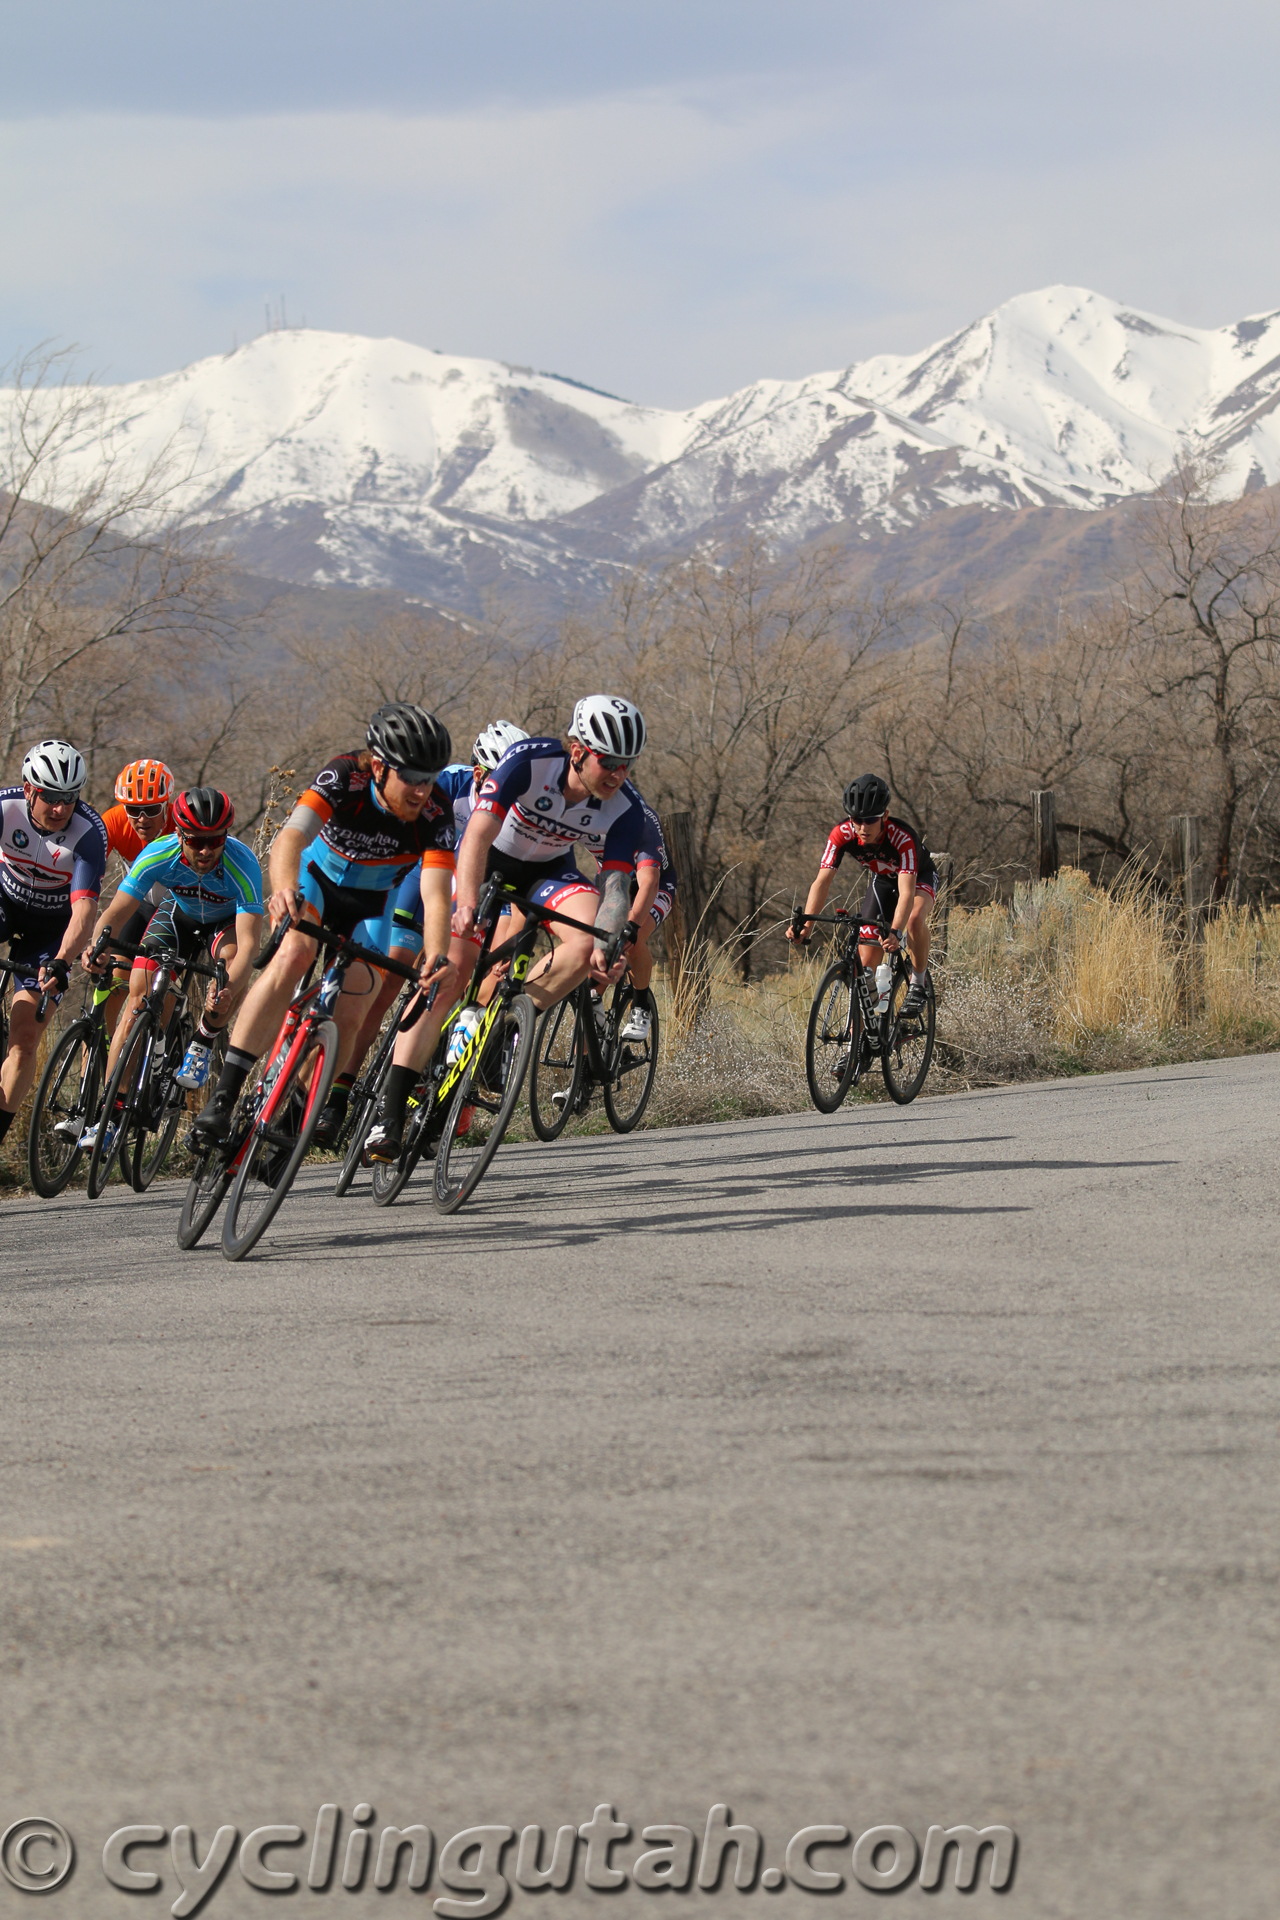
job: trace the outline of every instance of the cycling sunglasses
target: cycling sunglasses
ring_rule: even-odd
[[[594,749],[590,750],[602,769],[607,772],[626,771],[632,763],[630,758],[604,754]]]
[[[163,804],[133,804],[125,802],[125,809],[127,816],[132,819],[155,819],[163,815],[165,808]]]
[[[179,829],[179,837],[184,845],[197,850],[209,850],[220,849],[225,846],[227,836],[224,832],[220,834],[200,835],[190,834]]]
[[[42,801],[48,806],[55,807],[74,806],[79,798],[78,793],[54,792],[37,787],[34,797]]]
[[[391,768],[406,783],[412,785],[421,785],[434,783],[442,769],[425,770],[400,766]]]

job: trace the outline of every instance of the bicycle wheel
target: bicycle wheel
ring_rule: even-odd
[[[42,1197],[53,1198],[65,1187],[82,1153],[78,1138],[95,1116],[104,1060],[100,1026],[88,1016],[72,1022],[50,1054],[35,1095],[27,1142],[28,1170],[33,1188]]]
[[[861,1039],[861,1008],[855,986],[852,960],[833,963],[822,976],[811,1007],[806,1040],[806,1073],[812,1102],[821,1113],[833,1113],[843,1101],[855,1076]]]
[[[436,1204],[445,1214],[455,1212],[473,1192],[497,1150],[521,1093],[533,1050],[537,1011],[527,994],[515,995],[498,1014],[480,1059],[469,1064],[458,1082],[447,1114],[436,1157],[433,1187]],[[467,1133],[460,1137],[456,1131],[458,1121],[467,1107],[474,1109]]]
[[[373,1122],[384,1083],[393,1063],[393,1049],[387,1048],[384,1055],[375,1062],[372,1075],[352,1107],[346,1123],[347,1139],[344,1158],[334,1184],[334,1196],[340,1197],[346,1194],[362,1164],[364,1143]]]
[[[162,1034],[152,1052],[150,1068],[138,1098],[129,1173],[134,1191],[145,1192],[164,1163],[172,1145],[186,1107],[186,1089],[177,1085],[175,1078],[195,1029],[186,1008],[178,1007],[172,1017],[167,1035]]]
[[[180,1248],[186,1250],[196,1245],[219,1208],[235,1172],[234,1156],[215,1151],[200,1157],[186,1191],[180,1216],[177,1237]]]
[[[613,1078],[605,1078],[602,1089],[605,1113],[611,1127],[618,1133],[627,1133],[637,1126],[648,1104],[656,1075],[659,1046],[659,1023],[656,1005],[650,992],[629,986],[616,991],[610,1010],[610,1024],[614,1032],[621,1031],[634,1005],[639,1005],[650,1013],[649,1035],[644,1042],[624,1041],[619,1042]]]
[[[538,1024],[529,1081],[529,1110],[534,1132],[544,1143],[556,1140],[571,1118],[579,1095],[583,1066],[582,1009],[578,990],[541,1015]]]
[[[396,1199],[412,1176],[424,1152],[438,1137],[444,1115],[437,1111],[435,1092],[440,1080],[434,1075],[425,1085],[420,1084],[406,1121],[401,1155],[398,1161],[374,1163],[372,1179],[373,1198],[379,1206],[389,1205]]]
[[[239,1260],[253,1248],[280,1207],[307,1152],[336,1071],[338,1036],[335,1022],[323,1019],[310,1028],[269,1096],[270,1115],[264,1120],[260,1115],[231,1189],[222,1235],[223,1254],[231,1261]],[[290,1128],[288,1119],[291,1103],[302,1101],[296,1132]]]
[[[926,972],[926,1005],[923,1013],[903,1017],[899,1011],[909,989],[910,977],[905,967],[896,968],[889,1011],[882,1021],[881,1061],[885,1084],[893,1100],[900,1104],[907,1104],[916,1097],[924,1083],[932,1057],[935,1037],[936,1007],[931,976]]]
[[[153,1017],[149,1006],[144,1006],[136,1018],[107,1084],[100,1111],[96,1138],[90,1156],[87,1174],[87,1192],[90,1200],[100,1197],[126,1144],[154,1029]]]

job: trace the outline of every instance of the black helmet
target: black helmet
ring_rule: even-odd
[[[846,817],[853,821],[863,823],[877,820],[887,811],[890,798],[889,785],[878,775],[866,774],[852,781],[846,788],[843,795],[843,805]]]
[[[226,793],[211,786],[204,786],[182,792],[176,799],[173,809],[174,826],[180,833],[201,835],[228,834],[235,821],[235,811],[232,801]]]
[[[420,706],[408,703],[392,703],[379,708],[368,724],[366,738],[369,749],[405,778],[416,781],[434,778],[449,762],[452,750],[449,732],[433,715]]]

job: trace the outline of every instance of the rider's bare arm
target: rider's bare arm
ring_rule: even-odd
[[[457,858],[457,896],[452,928],[459,937],[468,937],[474,925],[476,904],[484,882],[489,852],[503,824],[502,816],[496,813],[475,811],[469,820]]]
[[[322,824],[318,815],[299,807],[275,837],[269,853],[269,873],[271,892],[267,903],[272,925],[287,917],[295,917],[297,910],[297,892],[302,859],[308,845],[318,836]],[[306,814],[306,820],[300,825],[294,824],[300,814]],[[315,820],[314,833],[309,830],[310,820]]]
[[[834,869],[820,869],[809,890],[804,909],[806,915],[815,915],[821,913],[829,894],[834,875]],[[790,940],[796,940],[802,944],[807,943],[812,934],[813,929],[807,925],[797,935],[789,926],[785,936]]]
[[[104,931],[117,933],[138,908],[139,902],[122,891],[118,891],[93,928],[91,938],[85,942],[80,957],[82,968],[92,946]],[[109,955],[101,955],[91,970],[96,974],[102,972],[111,964]]]

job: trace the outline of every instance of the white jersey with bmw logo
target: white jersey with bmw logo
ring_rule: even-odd
[[[540,862],[564,861],[580,843],[604,866],[630,866],[646,832],[642,798],[629,780],[615,794],[603,799],[591,796],[581,801],[569,801],[564,790],[570,764],[569,754],[555,737],[516,742],[482,786],[473,811],[498,815],[503,823],[494,843],[495,850],[521,860]]]

